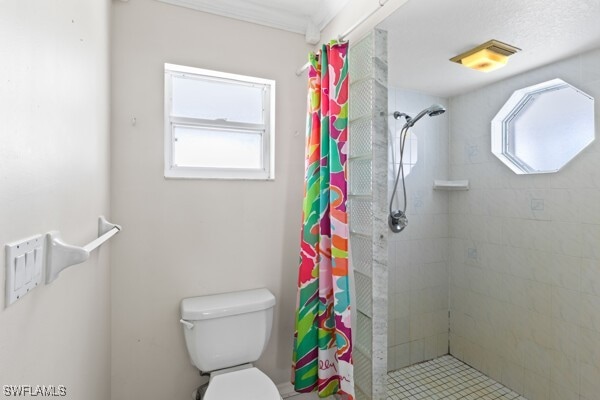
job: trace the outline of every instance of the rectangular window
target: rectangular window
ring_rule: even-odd
[[[274,135],[275,81],[170,64],[165,64],[165,178],[247,179],[270,180],[274,179]]]

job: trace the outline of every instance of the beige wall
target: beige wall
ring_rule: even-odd
[[[273,333],[269,346],[258,364],[276,383],[287,381],[290,375],[303,175],[306,83],[304,77],[297,78],[293,72],[305,61],[308,48],[302,36],[147,0],[132,0],[127,3],[114,3],[112,108],[112,203],[114,218],[125,227],[112,251],[112,400],[185,398],[202,382],[189,360],[179,319],[179,304],[182,298],[265,286],[277,296]],[[253,181],[168,180],[163,177],[163,66],[165,62],[273,79],[277,82],[276,145],[276,178],[275,182]],[[137,124],[132,127],[131,118],[136,118]]]
[[[470,179],[470,191],[450,193],[450,267],[451,353],[532,400],[597,399],[600,392],[600,230],[600,144],[598,138],[600,107],[600,49],[528,72],[472,92],[450,99],[450,174],[453,179]],[[490,122],[513,91],[558,77],[596,98],[596,141],[560,171],[554,174],[516,175],[490,152]]]
[[[57,0],[53,1],[5,0],[0,3],[0,136],[0,244],[58,229],[67,243],[84,244],[96,236],[98,215],[108,214],[109,188],[109,130],[108,88],[109,0]],[[65,271],[51,285],[39,287],[6,309],[0,309],[0,384],[65,385],[69,399],[90,399],[105,400],[109,398],[110,376],[110,336],[108,248],[103,248],[88,261]],[[4,298],[4,262],[2,262],[0,297]],[[4,246],[0,250],[0,259],[4,260]]]

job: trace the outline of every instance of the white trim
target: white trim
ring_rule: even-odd
[[[520,113],[533,96],[568,87],[580,93],[591,100],[593,109],[594,98],[585,92],[573,86],[559,78],[555,78],[541,83],[516,90],[510,97],[491,121],[491,152],[516,174],[541,174],[556,173],[572,161],[595,140],[595,135],[590,142],[584,146],[567,161],[561,166],[556,169],[539,171],[532,169],[517,157],[511,155],[507,148],[507,137],[508,123]]]
[[[157,0],[164,3],[223,16],[291,32],[305,35],[309,22],[314,23],[321,32],[347,4],[350,0],[323,0],[320,5],[312,10],[307,10],[289,11],[276,6],[270,7],[266,4],[241,0]]]
[[[290,382],[286,382],[276,385],[279,392],[281,396],[285,399],[289,397],[294,396],[298,394],[299,393],[295,392],[294,387]]]
[[[172,125],[181,125],[203,127],[222,129],[246,131],[264,132],[267,128],[267,124],[256,124],[232,122],[221,120],[209,120],[197,118],[170,116],[169,119]]]
[[[164,68],[165,79],[164,94],[165,98],[164,105],[164,178],[199,179],[275,180],[275,102],[276,82],[272,80],[191,67],[165,63]],[[188,75],[193,79],[215,80],[230,84],[253,85],[264,87],[263,112],[263,123],[258,124],[231,122],[220,120],[209,120],[197,118],[175,116],[171,115],[173,101],[172,96],[172,77],[182,74]],[[262,169],[217,168],[185,167],[176,166],[174,162],[173,129],[174,125],[185,125],[206,128],[253,131],[262,134]]]
[[[193,67],[177,65],[175,64],[165,63],[165,72],[168,71],[184,73],[195,75],[200,75],[205,76],[208,78],[214,78],[232,81],[230,80],[238,81],[242,83],[254,83],[262,85],[274,85],[276,81],[267,79],[243,75],[224,72]]]
[[[173,165],[172,135],[171,130],[170,112],[172,108],[172,81],[168,73],[168,68],[172,66],[171,64],[165,64],[164,75],[164,126],[163,130],[164,144],[163,150],[164,156],[164,165],[165,177],[167,177],[167,171],[169,170],[169,166]]]
[[[351,34],[355,30],[359,27],[366,22],[384,6],[390,0],[379,0],[379,6],[370,13],[365,15],[344,32],[337,36],[337,40],[341,42],[345,40],[347,36]],[[310,65],[310,61],[297,69],[295,73],[298,77],[302,75],[304,71],[308,69]]]
[[[274,180],[275,178],[275,131],[276,95],[276,84],[273,79],[270,84],[269,96],[266,96],[265,101],[265,109],[270,111],[266,114],[265,125],[269,127],[269,134],[266,133],[264,137],[265,146],[268,151],[269,163],[269,179]]]

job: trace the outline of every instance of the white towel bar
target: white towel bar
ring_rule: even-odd
[[[70,266],[84,262],[89,258],[90,252],[97,248],[121,230],[120,226],[109,222],[101,215],[98,221],[98,238],[83,247],[74,246],[63,242],[58,231],[53,231],[46,234],[47,246],[46,253],[46,276],[45,281],[47,285],[56,279],[61,271]]]

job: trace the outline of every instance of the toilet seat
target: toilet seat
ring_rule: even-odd
[[[249,368],[245,369],[221,374],[211,377],[207,390],[204,396],[204,400],[232,400],[236,399],[253,400],[281,400],[281,397],[275,385],[263,372],[256,368]]]

